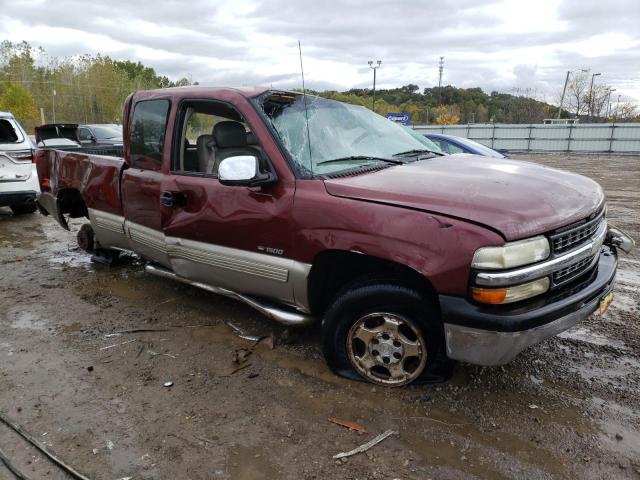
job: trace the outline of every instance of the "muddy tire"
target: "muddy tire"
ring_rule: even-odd
[[[415,290],[402,286],[384,283],[355,286],[341,293],[325,315],[323,323],[323,352],[328,366],[337,374],[351,378],[359,378],[377,384],[388,386],[402,386],[417,380],[437,360],[442,342],[442,331],[439,327],[439,314],[430,301]]]
[[[18,215],[29,214],[34,213],[37,209],[37,207],[35,203],[29,203],[27,204],[14,205],[10,206],[10,207],[14,215]]]

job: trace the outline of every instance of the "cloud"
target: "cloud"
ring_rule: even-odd
[[[119,59],[139,60],[171,78],[190,77],[206,85],[269,85],[284,88],[300,86],[298,39],[302,41],[307,86],[317,89],[328,88],[343,89],[370,86],[372,76],[366,61],[379,58],[384,62],[378,72],[378,85],[382,88],[414,83],[423,88],[437,84],[438,57],[445,56],[444,84],[504,91],[529,89],[553,101],[568,69],[585,68],[604,73],[599,79],[613,86],[626,97],[640,100],[640,8],[636,0],[581,0],[543,0],[524,2],[517,0],[459,0],[453,4],[444,2],[369,0],[320,1],[260,0],[192,0],[188,2],[155,0],[92,2],[76,0],[23,0],[0,12],[0,38],[42,45],[51,56],[68,56],[86,53],[107,55]]]

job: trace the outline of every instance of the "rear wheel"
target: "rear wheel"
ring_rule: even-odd
[[[35,203],[30,203],[26,204],[15,205],[9,206],[14,214],[15,215],[30,214],[35,212],[37,209],[37,207]]]
[[[323,324],[323,351],[328,365],[338,374],[349,377],[358,376],[370,382],[387,386],[403,386],[419,378],[438,356],[442,337],[438,316],[430,301],[411,288],[383,283],[357,286],[347,290],[341,294],[327,312]]]

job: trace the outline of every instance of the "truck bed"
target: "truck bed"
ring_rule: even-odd
[[[69,229],[64,216],[68,214],[72,218],[87,216],[88,209],[96,209],[117,215],[123,215],[120,187],[121,174],[125,166],[124,158],[117,156],[102,155],[86,152],[100,150],[110,154],[113,149],[83,149],[70,151],[56,150],[40,150],[36,152],[36,163],[42,193],[38,199],[41,212],[53,216],[64,228]]]

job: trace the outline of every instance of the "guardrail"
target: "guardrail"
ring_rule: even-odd
[[[536,152],[612,153],[627,154],[635,154],[640,153],[640,123],[627,123],[623,124],[609,123],[607,124],[574,124],[564,125],[542,124],[484,124],[450,125],[439,126],[433,125],[414,126],[413,128],[422,133],[440,133],[468,138],[495,149],[513,151]]]

